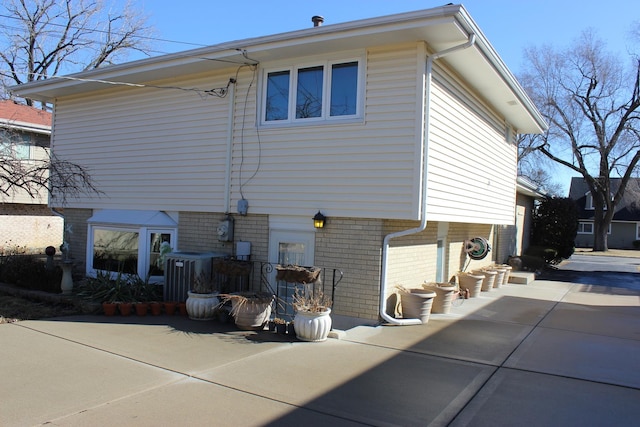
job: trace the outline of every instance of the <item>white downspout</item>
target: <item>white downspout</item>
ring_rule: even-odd
[[[232,161],[233,139],[234,118],[235,104],[235,92],[236,80],[231,78],[230,82],[228,95],[229,97],[228,115],[229,119],[227,129],[227,142],[226,163],[225,186],[225,209],[224,211],[227,215],[230,211],[231,187],[231,173]]]
[[[388,234],[384,238],[382,252],[382,262],[379,307],[379,313],[383,320],[390,324],[399,325],[414,325],[421,324],[420,319],[397,319],[387,314],[386,294],[387,282],[387,274],[389,243],[391,239],[419,233],[425,230],[427,226],[427,183],[428,161],[428,150],[430,139],[430,116],[432,69],[433,62],[438,59],[453,52],[471,47],[475,42],[475,34],[470,34],[468,41],[461,45],[455,46],[433,54],[427,57],[426,61],[425,104],[423,111],[423,121],[424,125],[422,149],[423,149],[422,162],[422,184],[421,199],[422,203],[421,210],[421,222],[418,227]]]

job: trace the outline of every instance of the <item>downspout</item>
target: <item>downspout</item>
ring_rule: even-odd
[[[229,96],[228,117],[229,117],[227,129],[227,142],[226,163],[225,186],[225,192],[224,211],[227,215],[230,211],[231,187],[232,149],[233,151],[233,133],[235,112],[235,92],[236,80],[232,78],[230,80],[228,96]]]
[[[422,148],[423,152],[422,157],[422,184],[421,199],[422,203],[421,208],[421,222],[418,227],[388,234],[384,238],[382,252],[382,262],[379,307],[379,314],[386,323],[397,325],[414,325],[421,324],[420,319],[397,319],[387,314],[386,293],[387,281],[388,254],[390,241],[395,238],[419,233],[425,230],[427,226],[427,183],[428,161],[428,150],[430,139],[430,126],[432,67],[434,61],[453,52],[471,47],[475,42],[476,34],[470,34],[467,42],[463,44],[446,49],[428,56],[426,60],[425,83],[425,104],[423,110],[423,123],[424,123]]]

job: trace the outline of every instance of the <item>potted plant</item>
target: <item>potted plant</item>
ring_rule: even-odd
[[[188,293],[188,297],[186,301],[186,310],[190,319],[197,320],[213,320],[216,310],[220,303],[219,294],[216,290],[214,283],[203,274],[196,277],[192,288]]]
[[[331,313],[332,300],[324,295],[322,291],[307,288],[303,289],[296,288],[293,299],[293,307],[295,311],[294,321],[293,319],[295,334],[299,340],[311,342],[320,342],[326,340],[331,329],[332,324]]]
[[[426,290],[435,292],[436,295],[432,302],[431,313],[437,313],[446,314],[450,312],[451,307],[454,295],[454,291],[456,291],[456,286],[450,283],[426,283],[421,286]]]
[[[261,292],[241,292],[222,295],[220,296],[226,304],[228,301],[231,305],[230,313],[233,317],[236,325],[240,330],[262,330],[268,322],[271,315],[272,308],[271,306],[275,298],[272,294]]]
[[[430,317],[433,301],[436,296],[436,292],[426,289],[407,289],[399,285],[397,285],[400,295],[403,318],[418,318],[423,324],[427,323]]]

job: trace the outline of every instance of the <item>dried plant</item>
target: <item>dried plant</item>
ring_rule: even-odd
[[[293,298],[293,306],[296,311],[313,312],[317,313],[326,311],[332,307],[332,300],[328,297],[320,290],[296,288]]]
[[[204,275],[203,273],[200,273],[194,280],[193,286],[191,292],[199,294],[207,294],[215,292],[215,283]]]
[[[222,303],[231,302],[232,304],[232,308],[230,314],[235,317],[238,312],[247,304],[268,304],[272,303],[275,297],[271,294],[263,292],[238,292],[240,293],[222,294],[220,296]]]

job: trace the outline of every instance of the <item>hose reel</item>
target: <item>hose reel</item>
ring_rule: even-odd
[[[471,259],[478,260],[484,259],[488,254],[491,248],[487,240],[481,237],[476,237],[465,241],[464,250]]]

